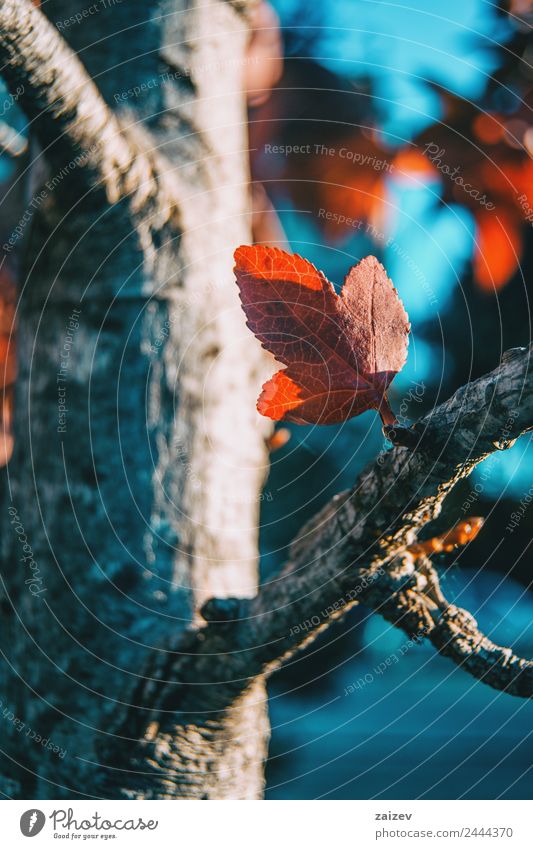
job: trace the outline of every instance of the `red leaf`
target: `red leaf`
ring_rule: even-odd
[[[383,267],[375,257],[369,256],[350,269],[339,297],[322,272],[300,256],[289,254],[279,249],[261,246],[240,246],[235,253],[235,271],[248,326],[266,349],[287,366],[265,384],[257,406],[260,413],[273,419],[305,424],[332,424],[342,422],[369,409],[378,409],[384,424],[395,424],[395,418],[388,404],[386,390],[395,375],[405,364],[409,327],[408,318],[397,294]]]

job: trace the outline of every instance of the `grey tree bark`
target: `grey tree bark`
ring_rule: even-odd
[[[429,638],[438,650],[490,685],[525,698],[533,694],[533,664],[483,637],[471,615],[446,602],[430,559],[413,555],[411,546],[452,487],[481,460],[533,426],[531,350],[512,351],[494,372],[467,386],[408,432],[389,433],[399,444],[321,512],[297,537],[288,563],[276,579],[258,591],[256,533],[260,492],[265,473],[267,424],[255,413],[255,400],[264,369],[264,355],[246,330],[231,272],[233,248],[251,242],[245,109],[241,86],[247,38],[246,4],[213,0],[161,0],[151,6],[118,0],[76,23],[83,0],[49,0],[45,8],[52,25],[28,0],[5,0],[0,8],[0,67],[12,90],[23,83],[21,102],[49,166],[46,181],[30,196],[17,332],[19,359],[15,417],[16,449],[8,468],[1,522],[2,625],[0,698],[9,711],[3,726],[3,793],[24,798],[260,798],[268,733],[264,685],[266,675],[352,605],[363,601],[417,639]]]
[[[50,164],[44,198],[32,208],[31,233],[24,250],[24,282],[18,314],[19,366],[15,411],[16,451],[8,470],[8,500],[1,514],[5,599],[3,689],[16,716],[68,753],[63,760],[36,745],[21,747],[22,735],[11,724],[8,748],[17,776],[27,797],[96,795],[97,743],[109,735],[112,721],[131,704],[145,660],[190,625],[200,604],[211,596],[251,596],[256,592],[258,497],[266,467],[265,428],[254,410],[263,354],[250,340],[231,277],[234,246],[251,241],[245,109],[241,83],[248,24],[238,10],[222,0],[141,4],[124,1],[67,27],[63,23],[85,7],[83,2],[47,2],[47,17],[60,24],[97,82],[106,103],[42,14],[25,3],[4,3],[6,77],[12,82],[25,79],[24,107]],[[268,729],[263,682],[259,682],[221,722],[203,715],[176,724],[176,744],[166,755],[169,777],[159,796],[255,798],[261,794]],[[31,594],[10,507],[14,507],[42,579],[40,594]],[[140,94],[122,94],[135,86]]]

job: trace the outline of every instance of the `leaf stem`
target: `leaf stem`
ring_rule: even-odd
[[[378,412],[381,418],[384,427],[389,426],[399,425],[395,415],[390,406],[386,393],[384,393],[382,401],[380,407],[378,408]]]

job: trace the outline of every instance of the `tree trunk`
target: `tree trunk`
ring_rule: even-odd
[[[244,100],[241,83],[248,32],[243,12],[254,0],[160,0],[149,8],[133,0],[110,2],[84,17],[85,0],[47,0],[46,12],[85,63],[97,86],[31,0],[4,0],[0,5],[0,65],[12,91],[23,82],[21,101],[46,155],[49,171],[44,188],[35,188],[25,214],[25,272],[18,310],[15,454],[6,470],[1,519],[1,714],[4,721],[2,793],[21,798],[259,798],[262,789],[268,727],[263,677],[356,603],[364,602],[417,640],[423,634],[438,651],[493,688],[522,697],[533,698],[533,662],[487,639],[471,614],[448,602],[417,534],[438,515],[446,494],[482,460],[533,428],[533,348],[508,350],[495,370],[464,387],[410,428],[389,429],[397,445],[362,472],[351,491],[336,496],[298,533],[282,571],[257,593],[257,527],[260,489],[265,475],[267,426],[253,405],[265,364],[263,353],[246,330],[231,269],[233,248],[251,241]]]
[[[15,415],[16,449],[8,470],[8,495],[2,514],[3,578],[8,605],[4,604],[2,692],[13,694],[10,710],[26,724],[22,731],[9,722],[8,756],[23,797],[260,798],[268,732],[263,681],[259,679],[230,710],[210,714],[208,687],[199,687],[187,714],[171,713],[165,723],[150,723],[147,708],[135,709],[153,753],[150,768],[124,774],[102,759],[110,741],[127,747],[136,734],[121,725],[140,685],[152,676],[153,658],[195,621],[197,608],[210,596],[253,596],[256,591],[259,492],[266,472],[265,434],[254,406],[264,358],[247,333],[232,274],[232,250],[251,239],[247,161],[246,117],[241,85],[247,29],[244,19],[224,0],[160,2],[145,25],[146,5],[126,1],[63,30],[111,105],[118,105],[127,134],[138,144],[163,152],[182,184],[179,219],[157,194],[141,204],[143,185],[134,198],[107,203],[101,190],[79,197],[72,176],[50,173],[44,197],[33,207],[18,320],[19,362]],[[51,21],[64,21],[87,4],[51,0],[44,8]],[[123,98],[123,91],[144,83],[141,93]]]

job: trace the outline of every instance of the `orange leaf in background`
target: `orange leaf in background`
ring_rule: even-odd
[[[499,150],[503,150],[500,156],[496,155],[493,161],[483,161],[479,166],[473,178],[487,189],[487,193],[495,203],[495,210],[488,210],[478,207],[472,209],[477,227],[476,237],[477,243],[474,255],[473,266],[475,279],[480,288],[487,290],[498,289],[504,286],[516,271],[523,252],[524,242],[523,233],[527,212],[533,208],[533,161],[520,162],[510,158],[505,160],[505,155],[509,150],[509,156],[516,156],[516,151],[500,146]]]
[[[14,387],[10,386],[5,389],[3,394],[2,405],[0,412],[1,419],[0,434],[0,467],[6,466],[12,456],[14,445],[13,422],[13,411]]]
[[[498,116],[483,112],[476,115],[472,123],[472,127],[475,135],[482,142],[486,144],[495,144],[501,141],[504,135],[505,128]]]
[[[438,171],[431,161],[419,150],[410,148],[406,148],[398,150],[394,157],[394,169],[404,175],[412,175],[418,178],[422,182],[428,178],[432,179],[438,176]]]
[[[485,113],[445,95],[445,99],[453,113],[447,115],[447,121],[455,130],[439,127],[438,142],[442,149],[437,158],[452,169],[460,163],[461,184],[443,177],[444,201],[461,204],[470,210],[475,220],[477,245],[474,250],[473,267],[475,283],[484,291],[493,291],[506,285],[516,271],[523,252],[523,233],[528,213],[533,207],[533,162],[527,155],[526,150],[511,144],[507,134],[510,116],[496,113]],[[419,140],[420,146],[435,140],[433,129],[430,136],[427,131]],[[528,119],[528,108],[524,104],[524,119]],[[471,138],[474,143],[465,145],[463,140]],[[462,135],[456,132],[458,126],[462,129]]]
[[[312,209],[318,216],[317,223],[329,239],[344,240],[357,229],[364,231],[363,225],[368,223],[381,231],[383,225],[386,175],[391,166],[387,152],[378,142],[376,138],[365,135],[359,130],[339,136],[331,145],[310,145],[310,154],[288,157],[283,174],[295,203],[301,209]],[[332,217],[321,215],[321,211],[333,213]],[[327,152],[321,152],[323,146]]]
[[[522,250],[522,224],[521,217],[513,208],[497,212],[488,210],[480,210],[475,214],[476,228],[476,243],[473,264],[475,280],[482,289],[491,290],[494,286],[497,290],[506,283],[517,268]]]
[[[476,177],[478,181],[488,188],[488,192],[495,196],[496,202],[503,200],[519,204],[518,196],[523,193],[528,194],[533,202],[533,160],[520,161],[510,157],[516,156],[517,152],[501,144],[494,152],[492,160],[484,160],[479,163],[476,172]],[[509,158],[505,158],[506,154]]]
[[[0,385],[1,389],[0,412],[0,467],[5,466],[11,457],[14,445],[14,440],[12,427],[14,386],[17,374],[16,354],[14,332],[14,320],[16,304],[16,284],[5,266],[0,270]]]
[[[349,271],[339,296],[322,272],[300,256],[265,246],[242,246],[235,251],[235,271],[248,326],[267,350],[286,366],[264,385],[257,406],[259,413],[275,420],[291,421],[300,424],[329,424],[340,423],[369,409],[377,409],[385,426],[397,422],[387,400],[386,391],[393,378],[405,363],[409,329],[408,317],[398,296],[383,267],[375,257],[369,256]]]
[[[286,428],[279,428],[268,438],[267,443],[268,450],[272,453],[280,449],[286,445],[290,439],[292,433]]]

